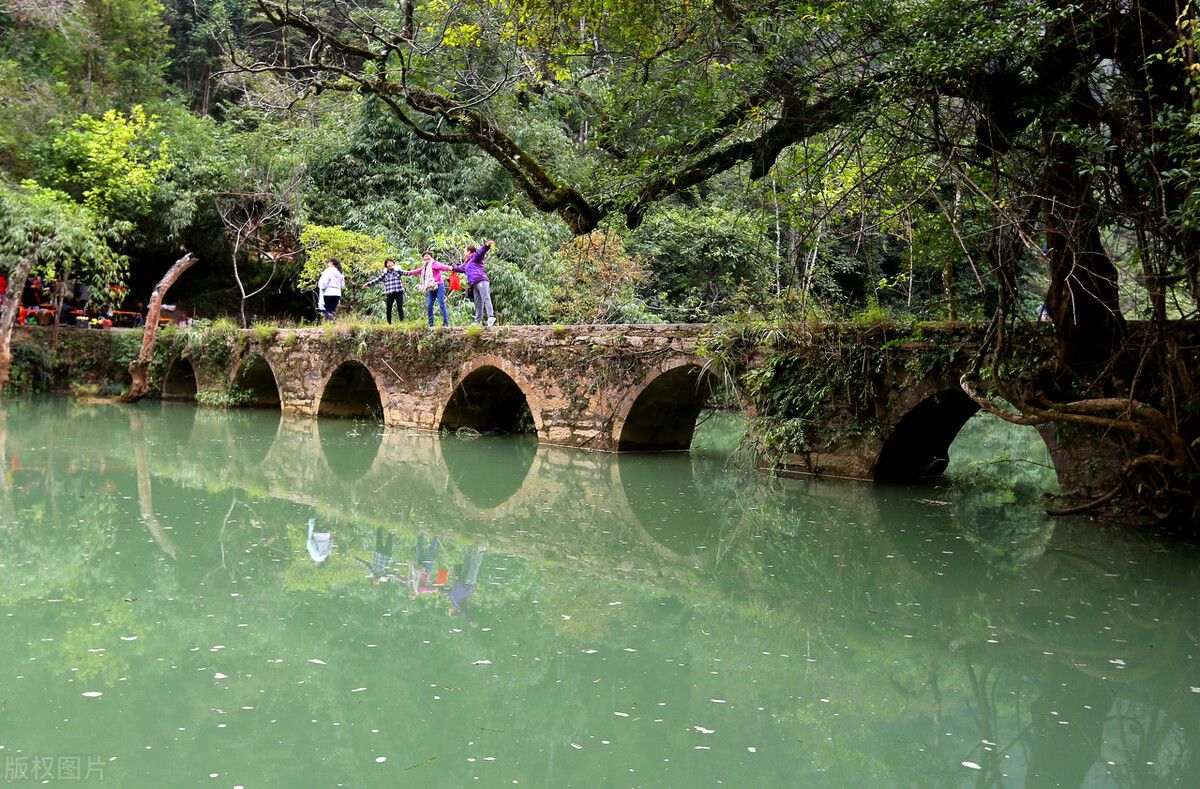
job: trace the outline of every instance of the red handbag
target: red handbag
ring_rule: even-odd
[[[458,291],[462,290],[462,284],[458,272],[451,272],[449,279],[449,291]]]

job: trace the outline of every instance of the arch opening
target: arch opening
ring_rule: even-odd
[[[366,419],[382,421],[383,415],[382,401],[374,377],[364,365],[355,361],[347,361],[338,367],[327,381],[321,396],[318,411],[319,417]]]
[[[904,416],[887,438],[875,464],[874,479],[880,482],[908,483],[932,480],[940,477],[949,463],[949,448],[967,421],[979,411],[979,406],[961,390],[947,389],[926,398]]]
[[[164,379],[162,389],[162,399],[178,401],[189,400],[195,400],[198,388],[197,381],[193,365],[188,359],[178,358],[170,367]]]
[[[697,364],[686,364],[663,372],[642,389],[632,404],[620,429],[617,444],[618,451],[655,452],[689,450],[695,432],[697,420],[716,389],[714,377],[706,372]]]
[[[235,387],[248,393],[248,397],[245,403],[245,407],[256,408],[279,409],[281,400],[277,381],[273,371],[267,361],[262,356],[254,356],[240,366],[234,382]]]
[[[489,365],[484,365],[468,374],[456,387],[442,414],[440,428],[453,431],[466,427],[485,433],[506,433],[513,434],[536,433],[536,426],[525,393],[513,378],[499,368]]]

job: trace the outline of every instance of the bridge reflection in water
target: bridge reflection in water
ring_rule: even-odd
[[[114,750],[153,699],[155,717],[203,736],[244,691],[281,723],[267,736],[254,726],[239,730],[241,769],[280,769],[280,740],[311,777],[333,775],[298,744],[312,741],[311,719],[344,723],[341,747],[356,754],[337,774],[361,779],[355,760],[377,766],[355,737],[398,717],[422,755],[481,737],[478,726],[501,729],[517,750],[500,753],[523,782],[563,783],[562,759],[579,757],[570,776],[597,781],[610,774],[612,757],[593,745],[616,725],[646,725],[614,746],[639,775],[670,785],[718,770],[762,783],[855,784],[868,772],[886,785],[956,784],[968,775],[996,785],[1195,784],[1200,735],[1194,662],[1200,561],[1192,549],[1097,526],[1035,520],[994,523],[996,508],[942,489],[864,486],[737,474],[716,454],[653,456],[582,453],[516,439],[472,440],[345,420],[310,420],[267,412],[213,412],[170,403],[136,408],[8,401],[0,415],[0,447],[9,473],[0,480],[1,611],[14,638],[0,639],[0,665],[20,666],[25,679],[5,687],[10,711],[26,722],[6,743],[57,733],[65,703],[104,748]],[[350,555],[370,556],[374,529],[395,533],[404,560],[421,531],[440,535],[455,562],[466,546],[488,544],[474,606],[488,632],[366,580]],[[335,533],[330,564],[317,568],[305,552],[303,522],[311,514]],[[189,751],[170,754],[170,769],[224,773]],[[80,707],[78,676],[104,691],[104,703]],[[443,768],[447,782],[472,779],[463,758]],[[696,744],[713,743],[712,758],[691,766]],[[142,726],[137,745],[172,746]],[[810,739],[814,727],[839,743],[833,751]],[[164,775],[168,761],[131,768]],[[671,732],[650,725],[652,714],[670,721]],[[219,761],[221,748],[210,742],[203,758]],[[247,655],[242,675],[224,668]],[[612,715],[636,707],[628,722]]]

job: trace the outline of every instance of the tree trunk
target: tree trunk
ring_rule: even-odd
[[[150,297],[143,335],[142,345],[138,356],[130,365],[129,369],[132,380],[129,392],[122,399],[127,402],[134,402],[145,396],[149,389],[149,368],[152,358],[162,304],[166,292],[183,273],[195,263],[198,259],[189,251],[172,266],[155,288]]]
[[[34,264],[34,257],[30,255],[19,260],[17,264],[9,273],[8,285],[3,297],[3,304],[0,310],[0,389],[9,383],[12,360],[11,347],[12,328],[21,306],[21,296],[25,282]]]
[[[130,421],[130,434],[134,448],[139,504],[142,518],[153,538],[167,555],[174,559],[177,555],[177,547],[163,528],[154,510],[152,498],[152,481],[150,472],[149,443],[146,438],[146,414],[136,409],[129,409]]]
[[[54,291],[51,300],[53,312],[52,325],[51,348],[53,352],[57,350],[60,335],[62,306],[65,300],[65,288],[70,276],[69,268],[65,267],[55,279]]]
[[[1050,280],[1047,306],[1055,325],[1057,340],[1057,356],[1067,367],[1084,376],[1097,373],[1110,363],[1125,334],[1125,324],[1120,309],[1118,289],[1118,272],[1102,243],[1097,222],[1101,213],[1085,177],[1080,174],[1076,162],[1083,157],[1073,146],[1051,142],[1053,162],[1048,169],[1045,194],[1047,203],[1046,238]]]

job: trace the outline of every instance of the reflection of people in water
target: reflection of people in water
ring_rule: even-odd
[[[320,565],[325,563],[332,551],[330,531],[315,531],[315,518],[310,517],[307,522],[308,529],[306,545],[309,554],[313,561]]]
[[[440,544],[440,537],[434,536],[431,541],[424,533],[419,533],[415,553],[415,561],[410,567],[407,581],[410,588],[409,599],[415,599],[418,595],[439,592],[438,586],[431,581],[437,551]]]
[[[476,625],[471,619],[466,603],[476,589],[477,579],[484,553],[488,550],[483,546],[474,546],[466,549],[453,586],[450,590],[442,590],[450,598],[451,606],[451,613],[457,612],[467,619],[472,626]]]
[[[437,550],[440,545],[440,537],[435,535],[432,540],[429,540],[424,533],[419,533],[416,548],[416,554],[415,556],[417,564],[425,573],[432,573]]]
[[[386,580],[389,566],[392,558],[395,535],[389,532],[385,535],[382,527],[376,527],[375,532],[375,548],[372,562],[369,563],[355,556],[355,561],[367,568],[375,583],[380,583]]]

